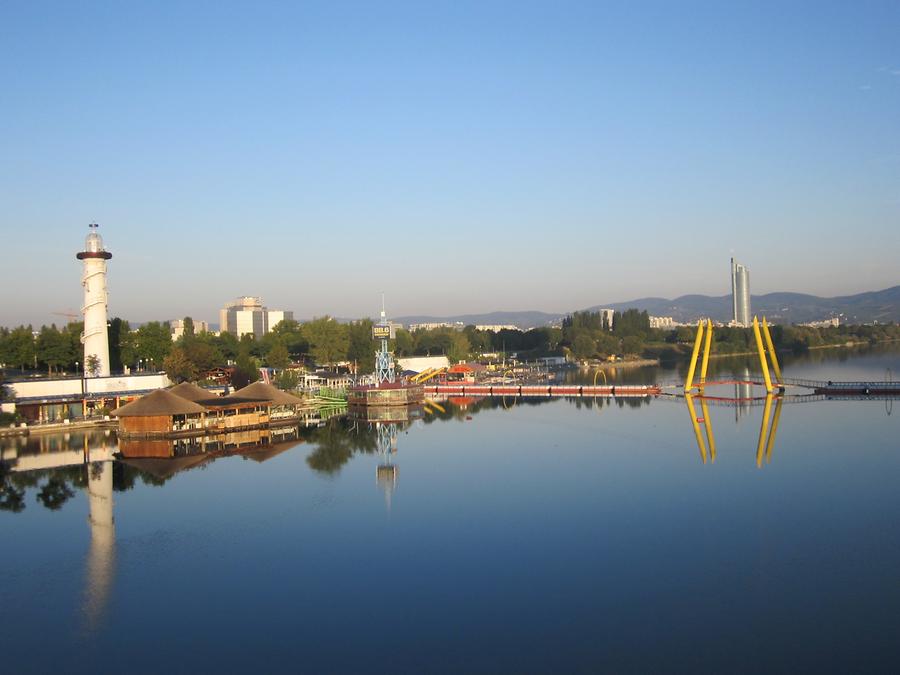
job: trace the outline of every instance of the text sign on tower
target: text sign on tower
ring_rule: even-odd
[[[394,324],[377,324],[373,326],[373,339],[394,339],[396,334]]]

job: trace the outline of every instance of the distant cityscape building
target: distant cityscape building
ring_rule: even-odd
[[[603,325],[606,330],[613,331],[613,323],[615,311],[611,309],[601,309],[597,311],[601,316],[602,321]]]
[[[522,329],[520,327],[513,325],[476,325],[475,328],[480,331],[488,331],[496,333],[500,332],[504,330],[517,331],[522,332]]]
[[[733,315],[732,324],[736,326],[746,327],[750,326],[751,320],[751,309],[749,273],[748,267],[736,262],[732,257],[731,264],[733,307]]]
[[[220,331],[232,333],[239,338],[246,334],[252,334],[259,337],[267,333],[278,323],[284,320],[293,320],[293,312],[281,310],[270,310],[263,305],[262,298],[253,296],[242,296],[220,310]]]
[[[415,332],[419,330],[433,330],[441,328],[447,328],[457,330],[462,330],[465,325],[461,322],[450,323],[448,322],[432,322],[428,323],[410,324],[409,329],[408,327],[409,332]]]
[[[168,321],[170,328],[173,341],[179,339],[184,333],[184,319],[176,319]],[[193,320],[194,328],[194,333],[209,332],[209,326],[208,322],[200,320]]]
[[[293,320],[293,312],[281,310],[267,310],[267,327],[266,332],[273,330],[280,322],[288,320]]]
[[[806,327],[822,328],[833,327],[840,327],[840,317],[834,317],[824,320],[819,321],[815,321],[799,324]]]
[[[672,316],[665,317],[649,316],[649,324],[650,328],[661,329],[673,329],[679,325],[681,325],[675,322]]]

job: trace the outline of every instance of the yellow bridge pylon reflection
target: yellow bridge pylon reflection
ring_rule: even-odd
[[[706,464],[708,457],[711,462],[715,462],[717,454],[715,437],[712,425],[707,398],[702,395],[685,394],[685,399],[702,463]],[[769,392],[765,399],[756,452],[756,466],[761,468],[765,457],[765,462],[769,463],[776,440],[778,427],[784,400],[781,395]],[[698,416],[695,400],[699,401],[702,415]],[[705,442],[701,423],[705,430]],[[709,450],[707,455],[707,442]]]
[[[705,391],[709,360],[713,345],[713,325],[711,319],[700,319],[698,325],[690,362],[684,386],[684,395],[702,462],[716,462],[716,444]],[[756,454],[757,467],[761,467],[764,455],[767,463],[771,459],[783,403],[784,381],[765,316],[761,322],[754,315],[752,326],[765,388],[766,395]],[[694,378],[702,349],[699,380],[695,383]],[[701,416],[697,415],[695,399],[700,401]],[[705,429],[706,442],[700,426],[702,422]],[[774,414],[771,406],[775,401]],[[707,455],[707,442],[709,450]]]

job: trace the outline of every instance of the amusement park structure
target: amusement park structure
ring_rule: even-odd
[[[348,405],[353,406],[405,406],[421,403],[424,396],[424,388],[420,384],[397,378],[394,363],[394,357],[389,348],[389,343],[396,335],[395,325],[387,319],[382,297],[382,308],[379,322],[373,326],[373,339],[380,342],[380,349],[376,351],[375,376],[374,384],[354,386],[348,392]]]

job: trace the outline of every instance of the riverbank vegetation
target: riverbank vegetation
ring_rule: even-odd
[[[260,366],[283,369],[292,363],[318,364],[349,363],[360,373],[373,372],[375,343],[372,339],[372,321],[367,319],[346,323],[325,316],[303,323],[291,320],[283,321],[262,337],[194,332],[193,323],[187,316],[183,335],[174,341],[167,323],[150,321],[133,330],[127,321],[116,317],[109,323],[110,365],[113,372],[164,370],[176,381],[195,380],[216,368],[232,363],[234,385],[240,386],[258,378]],[[547,356],[565,356],[573,360],[646,358],[675,361],[689,356],[697,328],[685,325],[674,329],[652,329],[646,312],[628,310],[609,317],[597,312],[576,312],[565,318],[560,327],[539,327],[527,331],[503,330],[497,332],[478,330],[472,325],[459,330],[449,327],[411,332],[400,328],[390,346],[397,357],[445,355],[453,362],[482,357],[497,359],[514,355],[521,361]],[[37,332],[30,326],[0,329],[0,363],[13,375],[44,373],[50,375],[84,373],[80,340],[82,323],[72,323],[64,327],[42,326]],[[776,350],[799,352],[825,346],[900,340],[900,326],[893,324],[817,328],[773,325],[771,331]],[[715,355],[753,353],[755,345],[752,329],[722,327],[714,329]],[[291,381],[279,382],[289,388]]]

